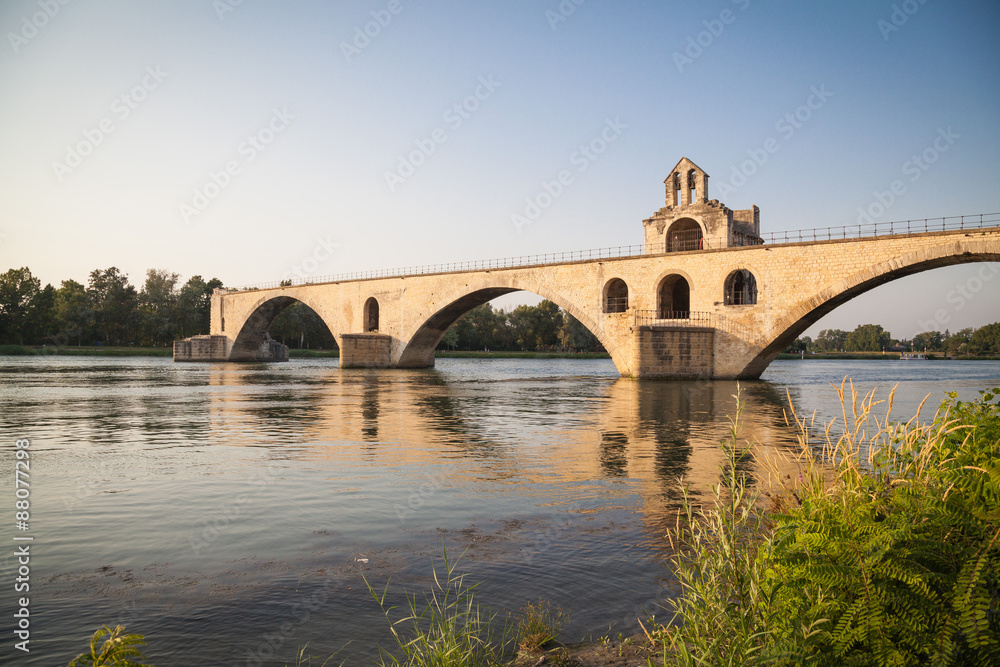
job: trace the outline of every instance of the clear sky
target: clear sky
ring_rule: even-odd
[[[139,287],[149,267],[219,278],[229,285],[350,271],[642,243],[642,220],[664,205],[663,180],[680,157],[688,156],[711,175],[710,194],[732,208],[760,207],[762,232],[855,224],[864,209],[877,221],[1000,212],[1000,3],[990,0],[612,2],[608,0],[351,0],[339,2],[2,0],[0,15],[0,270],[27,265],[44,282],[85,281],[91,269],[118,266]],[[808,333],[873,321],[907,338],[944,308],[950,330],[1000,321],[1000,266],[967,265],[922,273],[876,289],[831,313]],[[530,224],[517,228],[512,219],[564,168],[574,179]],[[770,139],[779,147],[743,182],[732,174]],[[578,152],[603,132],[614,139],[599,156]],[[899,194],[879,198],[897,180]]]

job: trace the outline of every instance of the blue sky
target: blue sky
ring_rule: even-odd
[[[760,207],[762,232],[854,224],[864,209],[879,221],[1000,212],[1000,4],[990,1],[765,2],[754,0],[698,2],[352,0],[338,3],[188,0],[160,2],[5,0],[0,9],[0,269],[28,265],[44,282],[85,281],[90,270],[116,265],[139,286],[148,267],[221,278],[228,286],[309,275],[642,243],[642,221],[663,205],[663,178],[682,155],[691,158],[711,175],[710,194],[732,208]],[[943,308],[949,316],[940,329],[978,326],[1000,318],[1000,274],[970,265],[926,272],[879,288],[834,311],[808,333],[874,321],[907,338]],[[511,221],[563,169],[573,170],[573,181],[531,224],[518,229]],[[779,146],[744,183],[731,175],[771,138]],[[581,157],[578,148],[616,127],[603,154]],[[878,195],[898,179],[906,189],[879,213]],[[912,157],[930,150],[935,162],[915,168]],[[956,290],[973,294],[957,307]]]

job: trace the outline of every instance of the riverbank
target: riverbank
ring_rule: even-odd
[[[900,359],[901,353],[895,352],[818,352],[802,355],[798,353],[780,353],[777,358],[781,360],[872,360]],[[926,353],[926,361],[957,360],[967,361],[974,360],[984,360],[991,361],[1000,360],[999,356],[976,356],[970,355],[948,356],[943,353]]]
[[[172,347],[63,346],[0,345],[0,355],[18,356],[29,355],[93,356],[132,357],[172,357]],[[610,355],[602,353],[532,352],[510,351],[439,351],[435,353],[436,358],[481,358],[502,359],[506,358],[529,359],[548,359],[557,358],[580,359],[609,359]],[[339,349],[290,349],[289,358],[339,358]]]

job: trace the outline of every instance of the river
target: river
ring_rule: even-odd
[[[647,618],[677,589],[669,571],[670,545],[664,530],[673,523],[683,477],[697,493],[715,480],[728,416],[735,413],[736,382],[640,382],[619,378],[610,360],[439,360],[436,369],[409,371],[340,370],[335,360],[301,360],[269,365],[176,364],[162,358],[4,357],[0,359],[0,435],[5,489],[14,485],[14,440],[30,439],[30,520],[27,532],[13,529],[13,493],[4,523],[0,575],[3,626],[0,664],[63,665],[82,650],[97,626],[121,623],[148,639],[147,655],[156,666],[290,664],[298,647],[308,643],[309,653],[369,665],[377,643],[390,643],[387,621],[366,589],[365,578],[381,591],[388,581],[390,603],[405,603],[404,593],[426,592],[445,549],[477,588],[479,601],[492,609],[513,610],[540,597],[564,608],[570,619],[562,638],[574,640],[638,631],[637,617]],[[978,389],[1000,385],[1000,361],[775,361],[760,381],[742,383],[745,438],[757,439],[770,454],[794,450],[796,434],[783,419],[789,394],[800,413],[826,420],[841,414],[832,384],[850,375],[862,393],[876,387],[883,398],[898,383],[893,414],[907,419],[928,393],[928,419],[949,390],[974,399]],[[17,651],[11,634],[17,569],[13,536],[30,536],[30,654]]]

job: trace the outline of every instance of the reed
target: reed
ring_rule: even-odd
[[[744,458],[754,453],[754,444],[740,441],[739,424],[743,409],[739,396],[721,477],[702,507],[686,493],[673,538],[679,547],[673,562],[683,593],[671,603],[674,623],[661,629],[665,642],[660,662],[666,665],[1000,665],[1000,408],[995,401],[1000,390],[983,391],[978,400],[965,404],[951,394],[928,424],[919,422],[919,413],[904,424],[891,419],[892,393],[880,418],[874,392],[861,397],[846,380],[838,389],[843,423],[826,425],[818,443],[811,442],[811,425],[794,413],[790,414],[799,431],[798,476],[778,488],[777,462],[755,457],[760,473],[754,477],[745,472]]]

